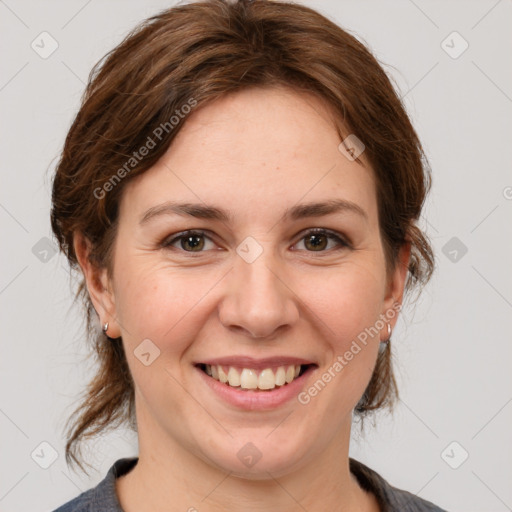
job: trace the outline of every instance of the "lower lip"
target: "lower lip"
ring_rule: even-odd
[[[266,391],[254,390],[243,390],[240,388],[235,388],[216,380],[208,375],[197,366],[196,369],[205,383],[222,399],[228,403],[244,410],[266,410],[276,408],[291,400],[297,396],[305,386],[306,381],[316,368],[315,366],[311,366],[299,377],[295,379],[290,383],[274,389]]]

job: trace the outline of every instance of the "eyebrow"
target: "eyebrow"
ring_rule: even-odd
[[[233,217],[229,211],[213,206],[197,203],[180,203],[169,201],[150,208],[141,217],[139,224],[142,225],[159,216],[176,214],[182,216],[188,216],[201,219],[217,220],[223,222],[229,223]],[[299,204],[287,209],[284,213],[280,221],[293,220],[298,220],[304,218],[319,217],[336,213],[354,213],[368,221],[368,215],[364,209],[356,203],[343,199],[332,199],[327,201]]]

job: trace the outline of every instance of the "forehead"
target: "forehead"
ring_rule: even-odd
[[[276,215],[296,203],[336,198],[343,198],[360,204],[367,212],[370,218],[376,214],[376,202],[373,173],[364,159],[362,164],[348,159],[338,149],[341,139],[334,125],[333,114],[327,105],[315,96],[282,87],[247,89],[224,97],[194,111],[186,119],[184,125],[166,153],[154,167],[130,182],[124,191],[121,210],[132,216],[161,202],[173,200],[214,204],[235,212],[238,218],[260,218],[272,212]]]

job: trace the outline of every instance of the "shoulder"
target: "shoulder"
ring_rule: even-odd
[[[407,491],[399,489],[391,485],[381,476],[376,472],[359,461],[349,458],[350,470],[356,477],[362,488],[368,492],[372,492],[376,497],[381,508],[382,512],[448,512],[438,506]]]
[[[423,499],[407,491],[396,488],[392,486],[389,486],[389,499],[393,506],[392,510],[407,512],[447,512],[446,510],[441,508],[428,500]]]
[[[82,494],[68,502],[64,504],[53,512],[89,512],[90,510],[91,499],[95,488],[82,493]]]
[[[125,458],[117,460],[111,467],[102,481],[95,487],[84,492],[75,498],[61,506],[53,512],[124,512],[121,508],[116,494],[115,485],[115,479],[131,470],[136,465],[138,458]]]

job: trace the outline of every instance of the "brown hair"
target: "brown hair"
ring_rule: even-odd
[[[89,78],[80,109],[68,133],[53,182],[51,221],[53,231],[73,270],[80,270],[72,241],[78,231],[91,243],[90,261],[112,275],[111,251],[116,234],[118,207],[124,186],[132,179],[149,169],[161,157],[183,125],[187,104],[199,107],[245,87],[283,85],[315,94],[333,109],[340,138],[354,133],[366,146],[364,155],[373,169],[376,181],[379,220],[388,274],[396,267],[399,249],[410,242],[411,250],[406,292],[427,283],[433,273],[434,255],[427,238],[416,224],[431,185],[430,170],[418,137],[389,78],[367,48],[354,37],[314,10],[297,4],[267,0],[243,1],[206,0],[174,7],[144,21],[94,67]],[[126,421],[135,429],[134,387],[120,337],[113,341],[97,330],[97,317],[87,292],[84,279],[80,279],[75,299],[81,298],[86,310],[87,332],[98,362],[97,374],[88,386],[67,433],[66,460],[83,468],[79,455],[81,442]],[[389,347],[378,358],[372,378],[355,410],[359,417],[384,406],[391,407],[398,396]],[[142,158],[135,158],[133,154],[148,143],[148,136],[157,144]]]

